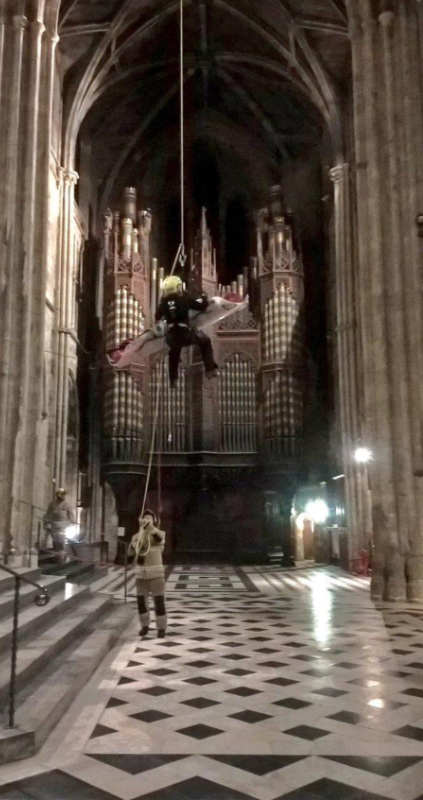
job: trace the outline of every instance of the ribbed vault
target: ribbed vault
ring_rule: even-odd
[[[303,154],[320,141],[323,129],[329,131],[334,162],[342,151],[341,96],[350,74],[347,18],[344,3],[339,0],[266,0],[253,4],[247,0],[194,0],[185,4],[185,81],[187,130],[200,124],[211,129],[216,116],[231,126],[228,143],[238,137],[245,142],[245,131],[254,143],[249,156],[272,162],[276,174],[284,163]],[[75,167],[77,137],[81,128],[96,149],[96,168],[102,204],[107,203],[114,191],[115,179],[125,173],[126,166],[150,150],[151,142],[174,130],[178,113],[178,1],[170,0],[91,0],[64,0],[61,7],[59,29],[65,76],[64,162],[70,167]],[[166,149],[172,149],[176,140],[169,135]]]

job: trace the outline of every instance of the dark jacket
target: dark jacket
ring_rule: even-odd
[[[164,318],[168,324],[174,323],[181,324],[189,324],[189,310],[195,310],[199,312],[204,311],[208,305],[208,300],[205,295],[195,298],[190,295],[186,292],[181,294],[173,293],[161,298],[155,317],[157,321]]]

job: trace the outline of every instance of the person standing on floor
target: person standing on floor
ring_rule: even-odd
[[[140,636],[146,636],[149,631],[150,616],[149,611],[149,595],[153,596],[155,610],[157,634],[160,639],[165,636],[167,620],[165,601],[165,574],[162,556],[165,542],[165,532],[158,528],[155,514],[149,510],[145,510],[140,522],[139,530],[132,538],[129,549],[129,554],[134,554],[135,575],[136,581],[137,602],[141,625]]]
[[[73,511],[71,507],[66,500],[66,490],[63,488],[58,488],[55,494],[55,498],[49,505],[44,518],[44,522],[46,529],[50,532],[53,542],[53,548],[59,563],[63,564],[66,560],[66,528],[70,525],[75,523],[75,519]]]

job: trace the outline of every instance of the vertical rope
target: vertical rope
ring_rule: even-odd
[[[159,449],[158,454],[158,459],[157,470],[158,476],[157,480],[158,484],[157,509],[158,523],[160,527],[161,522],[162,510],[162,486],[161,463],[161,449]]]
[[[181,243],[180,262],[183,267],[185,260],[185,246],[184,205],[184,29],[183,0],[180,0],[180,203],[181,225]]]
[[[144,514],[145,506],[149,487],[155,443],[157,425],[159,409],[160,392],[162,383],[162,369],[160,368],[158,381],[156,386],[155,410],[154,414],[152,431],[150,449],[148,467],[146,479],[141,514],[141,518]],[[161,368],[161,361],[160,366]]]
[[[185,235],[184,216],[185,210],[184,205],[184,31],[183,0],[180,0],[180,13],[179,17],[180,29],[180,218],[181,241],[170,274],[173,274],[178,258],[181,266],[183,267],[185,263]],[[159,374],[159,381],[156,388],[156,399],[148,465],[142,507],[141,516],[143,516],[149,487],[155,443],[159,409],[159,400],[162,383],[162,364]],[[159,458],[158,465],[158,510],[159,516],[161,511],[161,464]]]

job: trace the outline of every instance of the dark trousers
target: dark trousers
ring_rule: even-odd
[[[169,328],[166,335],[166,341],[170,349],[169,356],[169,379],[172,386],[177,380],[181,349],[186,346],[195,345],[199,347],[206,372],[210,372],[217,368],[214,358],[212,346],[210,338],[203,332],[190,327],[176,325]]]

